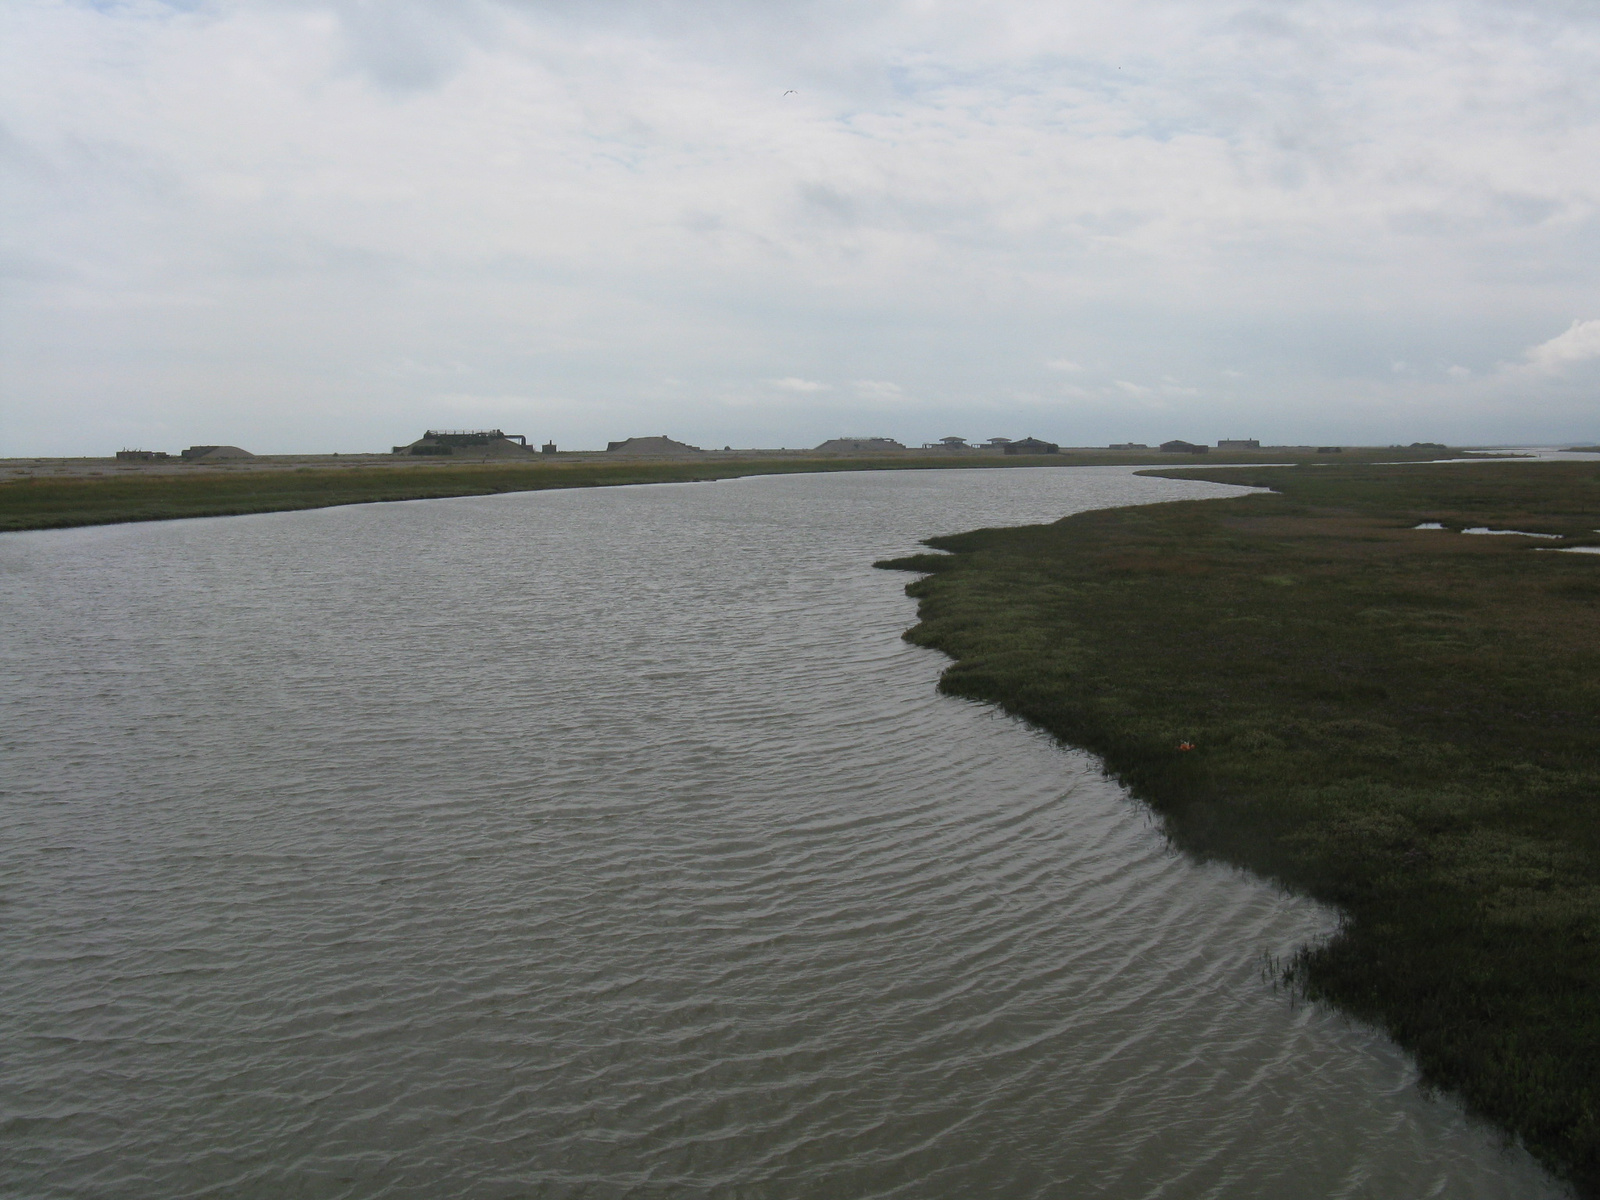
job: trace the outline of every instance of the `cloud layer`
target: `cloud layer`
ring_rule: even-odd
[[[1251,435],[1271,441],[1543,440],[1599,435],[1600,286],[1591,268],[1600,247],[1600,20],[1570,5],[1059,3],[579,3],[442,0],[82,4],[23,0],[0,11],[0,167],[13,182],[0,203],[0,454],[65,453],[226,440],[265,450],[364,449],[409,439],[426,424],[496,425],[582,447],[648,429],[707,444],[808,444],[835,434],[1046,436],[1069,443]]]
[[[1539,370],[1550,373],[1562,373],[1573,367],[1600,358],[1600,319],[1585,321],[1575,321],[1568,330],[1554,338],[1530,349],[1527,356],[1530,363]]]

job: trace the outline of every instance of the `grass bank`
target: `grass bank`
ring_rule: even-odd
[[[109,473],[103,476],[34,474],[0,483],[0,531],[8,531],[295,510],[352,504],[492,494],[543,489],[712,480],[764,474],[873,470],[1035,467],[1130,463],[1128,455],[1063,454],[1038,457],[936,454],[877,458],[709,458],[704,460],[663,462],[577,460],[506,464],[394,465],[337,469],[299,468]],[[1230,461],[1249,462],[1252,455],[1235,455]],[[1369,456],[1392,451],[1364,451]]]
[[[61,478],[35,477],[0,483],[0,531],[8,531],[296,510],[354,504],[442,498],[549,489],[701,481],[761,474],[898,467],[925,464],[905,461],[784,459],[713,462],[599,462],[462,465],[377,466],[370,468],[260,470]],[[978,465],[967,460],[945,461],[938,466]],[[1001,466],[1009,463],[989,461],[980,465]]]
[[[906,638],[952,655],[941,690],[996,704],[1092,752],[1159,813],[1177,845],[1251,868],[1342,909],[1343,930],[1326,944],[1303,949],[1288,972],[1308,992],[1385,1028],[1416,1057],[1431,1084],[1455,1091],[1591,1196],[1600,1196],[1600,555],[1536,552],[1537,539],[1460,535],[1474,525],[1552,533],[1600,546],[1600,463],[1344,466],[1170,473],[1274,488],[1278,494],[1083,513],[1048,526],[970,532],[928,542],[943,552],[878,564],[926,573],[906,590],[920,600],[919,621]]]

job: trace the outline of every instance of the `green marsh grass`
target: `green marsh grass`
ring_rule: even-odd
[[[939,684],[946,693],[998,704],[1074,745],[1085,747],[1161,815],[1170,838],[1191,852],[1240,864],[1341,908],[1342,931],[1296,956],[1287,973],[1302,990],[1383,1027],[1415,1055],[1429,1084],[1456,1092],[1592,1197],[1600,1193],[1600,555],[1540,552],[1532,538],[1465,536],[1453,531],[1479,525],[1567,535],[1571,543],[1600,544],[1600,463],[1381,466],[1341,465],[1169,474],[1270,487],[1276,494],[1088,512],[1045,526],[979,531],[929,540],[940,551],[878,565],[925,573],[906,590],[920,600],[919,623],[905,636],[954,658]]]
[[[415,500],[563,488],[702,481],[758,474],[850,469],[881,469],[924,464],[904,461],[779,459],[699,462],[593,462],[442,465],[323,469],[302,467],[185,473],[154,473],[99,477],[32,477],[0,483],[0,530],[20,530],[297,510],[353,504]],[[977,465],[965,460],[937,465]]]
[[[352,504],[438,498],[560,488],[713,480],[765,474],[869,470],[1053,467],[1133,462],[1128,455],[1064,454],[1047,456],[913,455],[879,458],[708,458],[696,461],[597,461],[593,459],[522,463],[391,465],[331,469],[289,465],[278,468],[121,473],[110,475],[33,475],[0,482],[0,531],[7,531],[296,510]],[[1269,452],[1227,456],[1225,461],[1272,461]],[[1153,455],[1144,461],[1170,461],[1171,456]]]

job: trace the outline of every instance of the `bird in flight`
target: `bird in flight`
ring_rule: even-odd
[[[797,94],[797,90],[793,89],[788,89],[790,90],[785,91],[784,96],[792,94]]]

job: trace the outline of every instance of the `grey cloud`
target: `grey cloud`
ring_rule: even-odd
[[[1520,226],[1527,226],[1540,224],[1565,209],[1564,202],[1555,198],[1526,193],[1491,193],[1488,198],[1493,210],[1498,217]]]
[[[1600,219],[1590,151],[1600,131],[1600,24],[1583,9],[1323,3],[1229,9],[1177,0],[1136,3],[812,3],[325,0],[93,12],[22,0],[0,12],[0,79],[0,149],[21,181],[0,202],[13,282],[7,295],[8,387],[25,408],[61,401],[118,426],[196,420],[223,394],[265,448],[387,443],[441,405],[465,423],[515,401],[563,443],[602,444],[627,421],[705,442],[808,443],[838,432],[839,411],[915,442],[970,422],[1065,442],[1161,438],[1160,421],[1334,441],[1469,437],[1522,422],[1554,437],[1586,420],[1574,373],[1522,371],[1516,398],[1498,369],[1600,308]],[[1041,362],[1088,363],[1078,393],[1040,396]],[[43,421],[8,429],[14,453],[55,435]]]
[[[859,207],[853,198],[826,184],[814,183],[799,184],[796,189],[803,208],[813,217],[819,217],[830,223],[845,226],[855,225],[859,218]]]
[[[493,40],[495,8],[478,0],[335,0],[331,7],[341,22],[349,62],[383,88],[402,93],[433,89],[460,71],[467,48]]]
[[[69,264],[22,250],[0,249],[0,278],[18,283],[41,284],[57,284],[80,279],[82,274]]]

